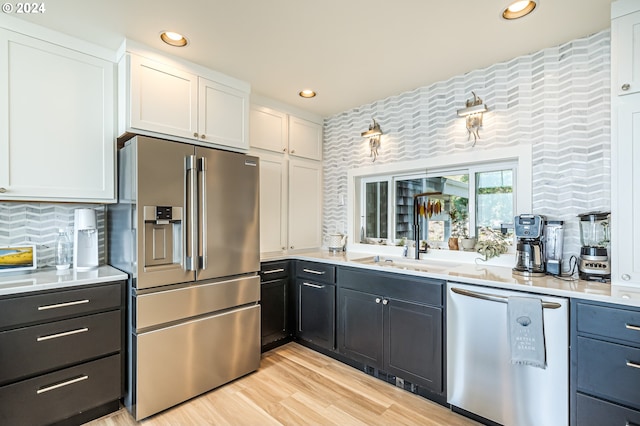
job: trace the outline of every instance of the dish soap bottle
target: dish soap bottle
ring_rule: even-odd
[[[59,229],[58,234],[56,241],[55,248],[55,265],[58,270],[62,270],[69,269],[71,262],[71,244],[67,234],[64,229]]]

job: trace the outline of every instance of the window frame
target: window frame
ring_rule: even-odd
[[[411,161],[376,165],[348,170],[347,175],[348,184],[347,227],[349,238],[349,250],[371,251],[371,244],[360,244],[361,216],[365,213],[362,204],[363,180],[374,181],[387,179],[392,176],[396,178],[407,178],[414,175],[421,177],[431,177],[455,174],[462,170],[475,173],[485,171],[514,168],[513,184],[516,189],[514,193],[514,216],[532,211],[532,146],[528,144],[523,144],[518,146],[475,151],[457,154],[437,156],[424,159]],[[470,223],[475,223],[476,216],[475,179],[469,178],[469,195],[474,194],[469,199],[469,217]],[[391,180],[388,195],[388,209],[391,210],[395,199],[395,180]],[[389,215],[389,236],[395,237],[395,209]],[[388,239],[389,245],[393,240]]]

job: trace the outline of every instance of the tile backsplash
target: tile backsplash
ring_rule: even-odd
[[[83,204],[0,202],[0,246],[13,246],[27,243],[36,245],[38,268],[54,266],[54,248],[59,228],[65,229],[68,233],[69,239],[73,242],[74,216],[74,210],[80,208],[95,208],[98,230],[99,264],[105,264],[105,219],[106,207],[102,205]]]
[[[580,244],[577,214],[597,210],[609,211],[610,207],[610,31],[606,30],[593,35],[461,75],[328,117],[324,120],[324,179],[323,234],[346,231],[348,201],[342,202],[347,194],[347,170],[371,165],[368,141],[360,136],[374,117],[385,133],[382,140],[376,165],[489,149],[496,149],[527,143],[533,146],[533,213],[565,221],[565,258],[578,253]],[[468,140],[463,118],[457,117],[456,110],[464,107],[473,90],[489,107],[475,148]]]

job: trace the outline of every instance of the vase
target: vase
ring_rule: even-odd
[[[450,237],[448,241],[448,245],[450,250],[459,250],[458,239],[457,237]]]
[[[461,243],[463,250],[468,251],[473,251],[473,250],[475,246],[476,242],[475,238],[461,238]]]

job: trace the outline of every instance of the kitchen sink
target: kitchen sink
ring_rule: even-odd
[[[367,265],[372,265],[391,268],[426,272],[441,273],[460,265],[458,263],[434,261],[430,260],[417,260],[397,257],[381,256],[370,256],[352,260],[355,262]]]

